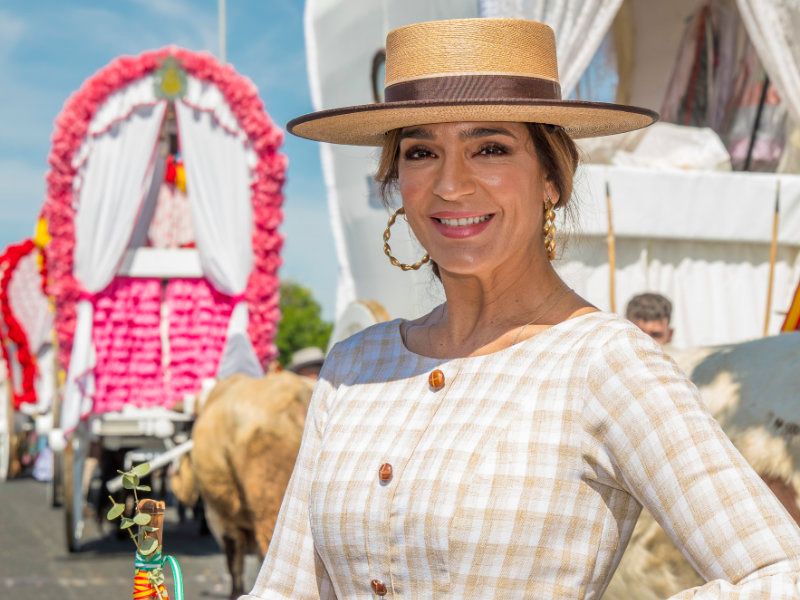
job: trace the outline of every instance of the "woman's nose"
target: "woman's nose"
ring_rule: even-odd
[[[458,200],[462,197],[471,194],[475,191],[474,181],[467,165],[463,157],[456,155],[450,155],[443,158],[437,171],[433,189],[434,194],[447,201],[453,201]]]

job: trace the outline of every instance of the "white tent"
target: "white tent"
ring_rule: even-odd
[[[579,171],[576,184],[579,219],[555,265],[570,285],[600,308],[609,309],[609,278],[606,248],[607,222],[605,187],[611,187],[616,245],[616,309],[621,312],[630,295],[644,291],[659,291],[674,299],[675,345],[684,346],[728,343],[760,336],[764,325],[774,198],[780,178],[781,219],[770,332],[776,333],[800,275],[800,176],[717,172],[696,170],[586,165]],[[481,16],[522,16],[545,19],[556,29],[564,88],[574,85],[598,48],[623,2],[616,0],[577,1],[517,0],[414,0],[346,5],[340,0],[309,0],[306,5],[306,35],[309,75],[315,107],[324,109],[373,101],[373,63],[389,29],[408,23],[430,19]],[[388,215],[371,180],[377,150],[323,145],[321,153],[340,268],[337,314],[341,315],[350,302],[359,299],[378,300],[392,316],[415,317],[441,301],[439,288],[429,271],[403,272],[390,266],[381,251],[381,237]],[[629,86],[631,103],[659,110],[682,36],[684,19],[699,5],[698,0],[631,0],[625,4],[633,21],[635,62]],[[800,95],[795,92],[799,61],[785,35],[800,17],[780,1],[758,2],[758,13],[752,9],[754,2],[739,0],[738,6],[752,40],[781,95],[796,102]],[[393,230],[392,248],[403,262],[415,261],[423,251],[411,240],[394,242],[404,228],[400,223]],[[768,36],[759,36],[777,23],[783,25]],[[797,106],[789,109],[796,119]]]

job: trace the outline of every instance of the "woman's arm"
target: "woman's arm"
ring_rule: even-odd
[[[591,366],[589,380],[591,394],[586,406],[587,429],[598,457],[597,470],[609,477],[609,483],[626,490],[648,509],[694,567],[709,583],[673,596],[673,600],[702,599],[800,598],[800,530],[780,503],[742,457],[703,406],[696,388],[655,343],[632,327],[623,329],[610,339]]]
[[[334,361],[331,355],[326,361],[311,399],[301,445],[292,476],[285,493],[269,549],[250,595],[241,596],[239,600],[281,599],[302,600],[332,600],[336,598],[330,578],[315,550],[309,520],[308,502],[312,479],[327,411],[335,389],[331,374]]]

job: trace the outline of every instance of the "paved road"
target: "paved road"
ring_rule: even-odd
[[[129,539],[117,540],[112,534],[101,536],[95,523],[87,523],[84,549],[80,553],[70,554],[66,551],[62,510],[50,508],[47,485],[28,479],[0,483],[0,598],[19,600],[127,600],[131,597],[133,546]],[[179,523],[175,510],[168,509],[164,533],[166,550],[180,561],[185,579],[185,595],[187,600],[228,598],[229,582],[224,558],[211,536],[199,536],[194,522]],[[258,566],[256,557],[248,557],[246,572],[248,586],[254,581]]]

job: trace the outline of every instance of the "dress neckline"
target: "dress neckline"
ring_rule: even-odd
[[[459,357],[439,358],[416,353],[410,350],[406,345],[401,332],[403,324],[409,322],[405,319],[399,318],[393,321],[396,335],[394,336],[401,353],[422,361],[434,361],[441,363],[463,362],[491,358],[496,358],[523,348],[537,345],[555,332],[564,330],[588,318],[600,315],[608,315],[605,311],[597,310],[568,318],[553,325],[530,337],[519,341],[504,348],[484,354]]]

